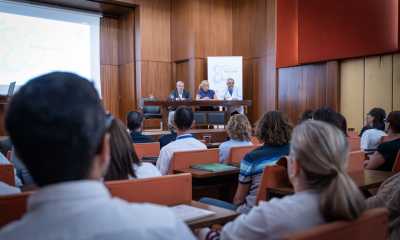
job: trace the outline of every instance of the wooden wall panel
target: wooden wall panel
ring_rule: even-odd
[[[135,59],[135,55],[134,51],[135,47],[135,40],[134,42],[135,34],[135,18],[133,10],[132,12],[126,15],[120,17],[119,21],[118,40],[119,44],[118,53],[118,63],[121,64],[134,63]]]
[[[391,111],[392,107],[392,78],[393,68],[392,55],[384,55],[386,56],[368,57],[365,60],[365,78],[364,109],[365,114],[372,108],[377,106],[381,107],[387,111]]]
[[[172,73],[171,64],[167,62],[143,61],[140,61],[141,71],[142,76],[141,77],[141,84],[140,93],[142,97],[147,97],[151,94],[160,99],[165,99],[168,95],[172,89],[171,86],[171,71]]]
[[[280,111],[287,113],[289,118],[293,123],[297,122],[301,114],[306,110],[314,110],[320,107],[327,106],[331,107],[335,110],[337,110],[338,102],[338,98],[328,93],[329,91],[338,92],[338,89],[333,89],[339,87],[339,76],[337,73],[338,70],[331,69],[335,67],[338,69],[339,65],[332,63],[321,63],[285,68],[280,68],[278,76],[279,92],[278,106]]]
[[[341,98],[340,101],[340,111],[345,117],[347,121],[348,128],[353,128],[357,131],[359,131],[363,125],[364,119],[364,77],[365,63],[363,58],[361,59],[355,59],[342,61],[340,64],[340,80],[341,78],[340,87]]]
[[[392,91],[393,97],[393,110],[400,110],[400,53],[399,55],[398,53],[393,55],[393,93]]]
[[[119,77],[120,81],[119,88],[120,97],[119,98],[119,111],[120,115],[119,115],[121,119],[125,120],[126,116],[128,112],[136,109],[136,100],[135,95],[136,97],[135,82],[135,64],[133,63],[127,63],[129,64],[125,64],[119,65]]]
[[[171,41],[172,61],[180,61],[189,59],[194,57],[194,27],[193,29],[194,14],[193,9],[194,5],[194,1],[182,0],[172,0],[171,27]]]
[[[119,105],[118,101],[119,91],[118,82],[118,66],[108,65],[101,65],[101,79],[102,97],[105,109],[111,112],[114,116],[119,116]]]
[[[118,23],[118,19],[103,17],[100,21],[100,40],[101,38],[100,45],[100,63],[103,65],[118,65]]]

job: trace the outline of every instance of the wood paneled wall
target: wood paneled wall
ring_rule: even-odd
[[[340,63],[341,92],[340,107],[341,111],[348,121],[348,127],[354,128],[358,131],[362,128],[366,114],[374,107],[382,107],[387,113],[393,110],[400,110],[400,77],[399,73],[400,65],[400,54],[389,54],[387,55],[345,60]]]
[[[100,52],[102,93],[103,101],[105,108],[115,116],[125,119],[126,112],[136,108],[135,79],[134,45],[134,13],[133,10],[131,12],[118,18],[103,17],[101,20],[100,29],[100,43],[101,47]]]
[[[314,110],[320,107],[328,106],[338,111],[339,103],[339,87],[340,82],[339,77],[339,64],[335,61],[331,62],[306,65],[294,67],[282,68],[279,69],[278,78],[279,91],[278,106],[279,110],[287,114],[292,123],[297,123],[301,114],[306,110]]]

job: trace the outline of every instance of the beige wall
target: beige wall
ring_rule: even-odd
[[[340,106],[341,113],[347,118],[349,128],[355,128],[358,132],[363,125],[365,116],[372,107],[380,107],[384,109],[388,112],[395,110],[400,110],[400,54],[389,54],[387,55],[377,56],[347,60],[341,61],[340,66],[341,89]]]

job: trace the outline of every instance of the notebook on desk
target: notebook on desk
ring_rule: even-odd
[[[182,204],[176,206],[170,207],[175,214],[181,219],[186,222],[187,222],[204,218],[214,215],[215,215],[215,212],[195,207],[190,206],[188,205]]]
[[[225,164],[217,163],[213,163],[209,164],[196,164],[191,166],[192,169],[203,170],[203,171],[216,172],[228,171],[232,170],[236,170],[238,169],[237,167]]]

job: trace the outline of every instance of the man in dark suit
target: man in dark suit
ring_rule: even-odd
[[[128,113],[127,118],[127,125],[130,131],[131,138],[134,143],[145,143],[154,142],[149,137],[143,134],[142,135],[143,123],[143,116],[140,112],[134,111],[132,111]]]
[[[191,98],[190,92],[184,89],[184,83],[181,81],[177,81],[176,85],[176,89],[173,90],[170,94],[168,98],[170,99],[168,100],[190,100]]]

